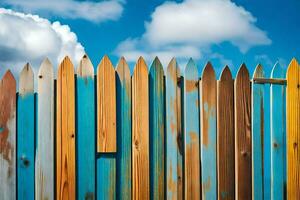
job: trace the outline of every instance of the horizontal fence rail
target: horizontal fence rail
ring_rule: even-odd
[[[20,74],[17,93],[16,80],[10,71],[6,72],[0,83],[0,200],[23,199],[51,200],[96,199],[263,199],[300,199],[300,66],[294,58],[288,67],[282,67],[277,63],[273,68],[270,78],[266,77],[262,66],[258,64],[252,77],[243,63],[234,79],[227,65],[218,78],[211,63],[206,63],[200,78],[195,62],[191,59],[181,73],[175,58],[164,68],[157,57],[149,68],[142,57],[138,59],[132,75],[124,58],[114,67],[109,58],[104,55],[94,75],[94,66],[85,54],[75,70],[70,58],[66,56],[59,66],[57,80],[54,79],[54,69],[48,58],[42,62],[36,78],[30,65],[27,63]],[[34,78],[39,86],[34,90]]]

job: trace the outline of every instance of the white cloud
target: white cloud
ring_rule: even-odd
[[[129,60],[135,60],[137,56],[141,54],[153,58],[154,54],[162,55],[162,57],[171,57],[175,56],[179,58],[193,57],[198,60],[204,52],[210,52],[210,47],[225,42],[229,42],[233,45],[239,48],[240,51],[244,53],[251,47],[259,45],[270,45],[272,41],[268,38],[267,34],[256,26],[256,18],[249,12],[242,7],[237,5],[229,0],[186,0],[180,3],[172,2],[167,2],[157,7],[151,15],[151,20],[145,23],[145,33],[141,36],[137,38],[130,38],[120,43],[116,50],[116,54],[121,55],[127,55]]]
[[[51,0],[47,1],[43,0],[3,0],[2,5],[10,6],[14,9],[32,13],[41,14],[52,15],[72,19],[83,19],[98,23],[103,22],[109,20],[116,20],[120,18],[123,11],[123,1],[117,0],[108,0],[97,2],[87,1],[65,0]]]
[[[68,25],[62,25],[58,22],[52,23],[46,19],[40,17],[36,15],[25,14],[6,9],[0,8],[0,76],[8,69],[11,69],[15,73],[19,72],[26,62],[30,62],[33,67],[37,68],[45,57],[49,58],[56,67],[65,55],[71,56],[69,57],[77,64],[84,53],[84,47],[77,41],[77,37],[70,29]]]

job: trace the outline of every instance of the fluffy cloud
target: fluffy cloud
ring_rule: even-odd
[[[10,6],[14,9],[32,13],[53,15],[71,19],[83,19],[98,23],[103,22],[109,20],[115,20],[119,19],[123,11],[123,1],[117,0],[109,0],[98,2],[87,1],[65,0],[52,0],[48,1],[42,0],[3,0],[2,5]]]
[[[37,68],[45,57],[48,57],[53,63],[56,66],[65,55],[69,55],[77,64],[84,53],[84,47],[77,41],[77,37],[70,29],[68,25],[62,25],[58,22],[51,23],[46,19],[38,17],[40,16],[21,13],[6,9],[0,8],[0,75],[2,75],[9,67],[14,73],[19,72],[25,63],[26,62],[30,62],[33,67]]]
[[[252,14],[243,8],[228,0],[186,0],[180,3],[172,2],[167,2],[157,7],[151,16],[151,20],[145,23],[145,32],[140,38],[130,38],[120,43],[116,50],[116,54],[121,55],[127,55],[129,60],[136,59],[136,54],[141,54],[151,58],[155,55],[162,55],[163,59],[169,59],[175,55],[180,58],[190,56],[199,59],[204,52],[202,51],[209,51],[209,47],[216,44],[220,44],[223,42],[229,42],[233,45],[239,48],[241,52],[245,53],[251,47],[259,45],[269,45],[271,41],[265,32],[260,29],[255,25],[256,21]]]

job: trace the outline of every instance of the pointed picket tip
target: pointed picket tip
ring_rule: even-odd
[[[111,61],[107,55],[104,55],[100,62],[98,66],[97,73],[99,73],[99,71],[103,68],[111,68],[109,69],[114,70],[114,67]]]
[[[154,71],[158,72],[159,71],[163,71],[163,67],[158,57],[156,56],[154,60],[151,65],[150,70],[150,72]]]
[[[135,74],[137,70],[146,70],[148,73],[148,70],[147,65],[143,57],[141,56],[140,56],[135,66],[133,74]]]
[[[73,63],[72,62],[70,58],[68,57],[70,56],[65,56],[61,63],[60,63],[58,72],[59,72],[63,69],[61,68],[73,68],[70,70],[74,71]]]
[[[298,69],[299,65],[298,60],[297,62],[296,58],[293,58],[290,63],[287,70],[287,74],[289,74],[293,75],[293,73],[296,73]]]
[[[255,69],[254,71],[253,78],[263,78],[264,76],[264,72],[263,68],[261,64],[258,64]]]
[[[40,68],[39,69],[38,75],[39,79],[42,78],[43,75],[48,75],[53,76],[53,66],[50,60],[46,57],[41,64]]]
[[[207,77],[211,78],[216,79],[216,77],[214,69],[211,63],[209,62],[208,61],[202,72],[202,80],[206,78]]]
[[[271,78],[285,78],[285,72],[286,70],[278,63],[280,62],[276,62],[272,70],[271,74]]]
[[[117,65],[116,70],[119,77],[122,82],[127,79],[128,80],[130,80],[130,70],[126,60],[124,57],[121,57]]]
[[[27,94],[35,92],[34,91],[34,74],[32,69],[29,63],[27,63],[22,70],[20,74],[19,81],[19,93],[22,97],[23,96]]]
[[[221,81],[232,80],[232,74],[229,67],[226,65],[223,69],[221,73],[220,78]]]
[[[237,73],[236,79],[238,79],[244,76],[246,76],[248,80],[249,78],[249,72],[244,62],[240,67]]]
[[[7,70],[2,78],[2,82],[5,82],[3,81],[8,82],[9,80],[9,82],[13,81],[11,82],[16,82],[16,81],[13,74],[12,74],[11,70]]]
[[[186,78],[189,79],[198,79],[198,70],[196,65],[192,58],[190,58],[185,68],[184,73]]]
[[[78,67],[77,68],[77,76],[80,77],[84,77],[82,78],[89,77],[93,78],[94,76],[94,69],[92,64],[88,56],[85,54],[80,61],[80,63]]]

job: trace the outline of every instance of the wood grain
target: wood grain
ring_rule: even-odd
[[[264,164],[264,85],[260,84],[253,83],[252,86],[252,148],[251,146],[252,152],[252,197],[255,199],[264,199],[264,184],[263,180],[264,176],[264,172],[263,168]],[[264,74],[262,66],[259,64],[254,71],[253,78],[263,78]]]
[[[237,199],[242,199],[246,200],[252,198],[252,190],[250,186],[252,185],[252,176],[251,163],[252,165],[251,156],[251,90],[249,77],[249,73],[245,65],[243,63],[239,70],[234,84],[235,98],[235,182],[236,186],[235,190]]]
[[[96,167],[95,154],[96,150],[95,131],[95,112],[96,114],[95,105],[95,92],[94,71],[93,66],[90,60],[87,55],[84,55],[77,69],[76,90],[76,119],[77,127],[76,125],[77,133],[77,167],[77,185],[78,191],[77,198],[80,199],[90,199],[88,200],[96,199],[96,173]]]
[[[300,165],[300,151],[299,147],[300,143],[300,100],[299,96],[300,86],[300,68],[298,63],[296,59],[293,59],[289,65],[287,72],[287,116],[287,199],[300,199]]]
[[[117,148],[116,143],[116,86],[115,71],[113,66],[111,62],[107,56],[104,56],[99,65],[97,71],[97,108],[98,112],[97,116],[97,152],[116,152]]]
[[[149,184],[150,186],[149,177],[149,95],[148,90],[149,86],[147,65],[142,57],[140,57],[135,67],[134,73],[132,79],[132,170],[133,180],[132,195],[133,199],[142,199],[146,200],[150,198],[149,189],[150,191]]]
[[[228,200],[235,199],[235,163],[234,150],[235,152],[234,143],[234,82],[232,78],[232,75],[228,66],[226,66],[223,70],[221,74],[220,79],[217,83],[217,150],[218,186],[218,199],[223,200]]]
[[[271,199],[276,200],[280,200],[285,198],[286,174],[286,107],[285,103],[286,95],[286,91],[285,86],[281,85],[271,85],[270,90],[270,99],[271,107],[270,111],[271,121],[270,119],[271,125]],[[272,78],[285,78],[285,69],[277,63],[273,68],[271,75]]]
[[[75,170],[76,172],[75,157],[75,94],[75,90],[74,69],[71,60],[66,56],[60,65],[58,70],[57,87],[57,119],[56,146],[56,198],[59,200],[71,200],[75,199],[76,193],[76,177]]]
[[[185,68],[184,75],[184,150],[185,154],[184,159],[184,164],[185,168],[184,175],[184,191],[185,199],[200,199],[200,134],[199,125],[200,121],[199,116],[199,98],[198,71],[194,62],[191,58]]]
[[[164,147],[165,125],[164,118],[165,114],[164,97],[164,86],[165,88],[164,79],[164,73],[162,65],[157,57],[156,57],[153,62],[150,69],[149,78],[149,82],[150,112],[150,158],[151,162],[150,163],[150,191],[151,199],[159,200],[164,198],[164,161],[165,157],[164,152]]]
[[[54,179],[55,181],[54,172],[54,90],[53,67],[49,60],[45,59],[41,65],[38,74],[38,95],[37,116],[38,114],[37,123],[37,145],[36,152],[35,175],[35,198],[38,200],[42,200],[46,199],[53,200],[55,195],[54,186]]]
[[[131,79],[129,67],[126,62],[123,56],[119,62],[116,69],[117,73],[117,126],[117,146],[118,150],[117,155],[117,199],[131,199],[131,188],[132,184],[131,165],[131,143],[132,139],[131,134]]]
[[[16,199],[16,82],[14,77],[11,72],[12,71],[7,71],[2,79],[0,83],[0,181],[0,200],[7,200]]]
[[[17,144],[17,175],[18,179],[17,184],[17,191],[18,199],[34,199],[34,182],[35,178],[34,169],[35,143],[35,108],[34,85],[34,75],[32,70],[28,62],[24,67],[20,74],[19,83],[19,90],[17,104],[18,102],[17,111],[17,127],[18,131],[17,138],[18,143]]]
[[[217,83],[214,70],[211,64],[208,62],[204,69],[202,74],[201,85],[201,96],[200,94],[201,102],[201,164],[201,174],[202,178],[201,182],[202,188],[202,199],[217,199],[217,141],[216,134],[217,118],[216,114],[217,106]]]

